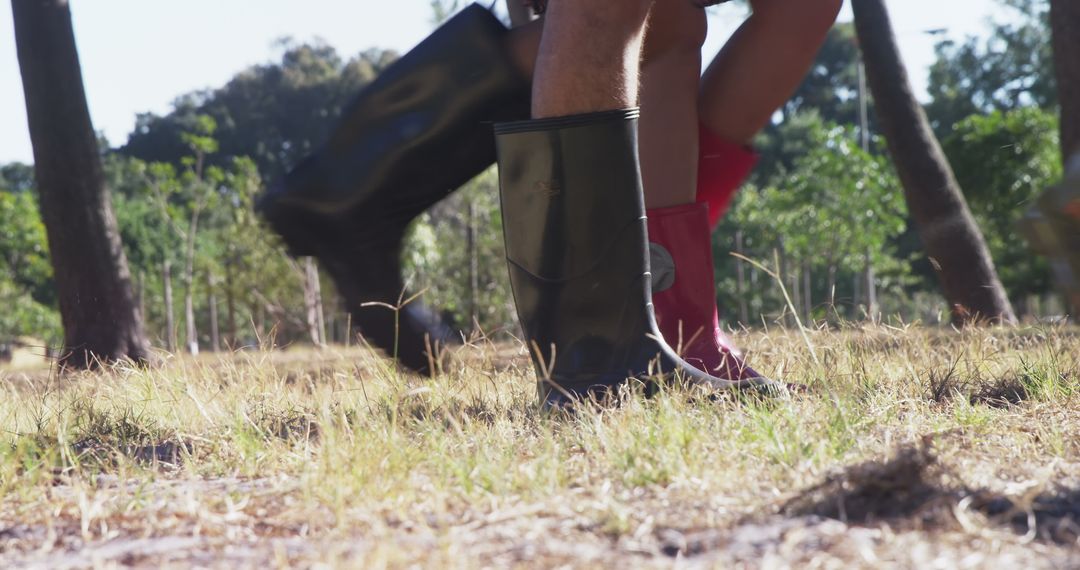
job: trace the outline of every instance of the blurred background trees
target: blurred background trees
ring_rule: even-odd
[[[315,276],[323,306],[322,332],[314,333],[309,304],[314,283],[305,261],[290,259],[252,212],[253,198],[271,181],[318,144],[353,94],[394,61],[398,54],[375,48],[347,57],[323,43],[282,40],[277,60],[243,70],[220,88],[178,96],[169,114],[143,114],[125,143],[103,151],[105,185],[111,194],[137,300],[152,344],[161,348],[209,350],[275,342],[346,342],[348,322],[328,280]],[[714,236],[718,296],[730,325],[758,326],[787,318],[791,313],[772,276],[732,255],[732,251],[780,272],[801,316],[835,323],[872,317],[944,322],[950,315],[903,198],[903,190],[881,133],[873,99],[867,100],[867,149],[863,150],[859,98],[859,50],[851,22],[836,25],[807,80],[757,141],[763,161]],[[1057,87],[1052,56],[1049,0],[1002,0],[1017,16],[993,26],[987,37],[940,41],[929,77],[929,95],[921,104],[969,204],[1011,303],[1021,317],[1051,316],[1064,311],[1043,261],[1029,254],[1014,225],[1036,194],[1061,178]],[[413,290],[423,291],[429,303],[444,308],[464,329],[516,332],[506,276],[495,174],[491,170],[424,215],[413,228],[405,261]],[[56,345],[62,338],[55,289],[32,167],[13,163],[0,166],[0,300],[13,310],[0,313],[0,337],[32,335]]]

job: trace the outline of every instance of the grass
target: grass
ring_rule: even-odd
[[[620,407],[557,417],[538,412],[532,372],[524,352],[512,346],[472,346],[450,356],[445,373],[433,381],[398,374],[373,355],[358,349],[255,351],[194,359],[175,357],[150,370],[119,366],[102,373],[56,379],[45,373],[0,373],[0,567],[461,567],[567,566],[816,567],[1065,567],[1080,564],[1080,330],[1057,328],[953,331],[879,326],[808,334],[780,330],[740,337],[756,368],[811,387],[809,393],[778,402],[723,398],[715,402],[673,389],[651,399],[629,398]]]

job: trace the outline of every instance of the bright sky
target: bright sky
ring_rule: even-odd
[[[220,86],[240,69],[279,57],[274,41],[287,35],[303,41],[319,36],[347,57],[371,46],[406,51],[431,31],[429,0],[184,0],[75,0],[72,5],[76,33],[93,122],[114,145],[124,143],[138,112],[167,113],[174,97],[194,90]],[[934,38],[922,33],[927,29],[947,28],[954,39],[986,32],[988,18],[1009,16],[994,0],[887,0],[907,63],[919,92],[925,92],[926,67],[932,62]],[[0,163],[32,160],[9,1],[0,4]],[[736,7],[723,7],[711,18],[709,39],[705,47],[706,58],[711,57],[739,22],[742,14]],[[851,20],[849,7],[840,19]]]

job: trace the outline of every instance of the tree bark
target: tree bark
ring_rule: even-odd
[[[185,252],[185,268],[183,278],[185,286],[185,320],[187,351],[193,355],[199,355],[199,344],[198,333],[195,319],[194,300],[194,269],[196,240],[201,210],[201,205],[196,207],[189,222]]]
[[[876,282],[876,276],[869,249],[864,256],[864,261],[865,267],[863,273],[865,284],[865,291],[867,303],[867,310],[871,321],[876,321],[879,310]]]
[[[68,3],[64,0],[12,0],[16,44],[26,103],[42,217],[46,227],[65,338],[61,362],[62,368],[91,368],[100,363],[128,358],[143,362],[149,357],[149,347],[133,292],[129,270],[105,182],[98,145],[89,114]]]
[[[466,229],[466,247],[468,258],[468,286],[469,320],[468,330],[472,330],[478,323],[479,291],[479,270],[480,262],[476,240],[477,230],[477,213],[474,201],[470,199],[468,203]]]
[[[231,260],[225,264],[225,286],[227,317],[227,346],[232,350],[237,348],[237,334],[236,305],[233,280],[233,265]]]
[[[803,292],[802,296],[804,311],[804,322],[809,326],[813,326],[812,317],[813,304],[812,295],[812,267],[808,260],[804,260],[802,264],[802,284]]]
[[[827,289],[829,297],[829,305],[834,314],[838,314],[836,308],[837,266],[835,262],[830,259],[828,265]]]
[[[164,297],[163,302],[165,306],[166,328],[166,348],[171,353],[176,351],[178,342],[176,333],[172,286],[171,263],[167,258],[162,265],[163,293]]]
[[[214,352],[220,352],[221,348],[218,312],[218,304],[216,294],[216,284],[213,273],[207,272],[207,286],[209,314],[209,319],[211,350]]]
[[[185,277],[185,293],[184,297],[185,315],[185,335],[188,354],[195,355],[199,355],[199,346],[198,335],[195,321],[195,317],[193,295],[193,286],[189,278]]]
[[[800,312],[805,310],[805,305],[802,296],[802,267],[799,262],[793,261],[789,275],[790,280],[787,286],[789,294],[791,298],[791,326],[797,326],[796,319],[801,319]]]
[[[862,298],[862,289],[865,282],[862,273],[855,269],[853,276],[852,310],[852,319],[857,319]]]
[[[903,65],[888,13],[883,0],[853,0],[856,30],[865,61],[867,75],[880,125],[903,186],[908,207],[927,253],[933,264],[944,294],[952,310],[954,324],[967,324],[977,322],[1016,323],[1015,317],[983,238],[972,216],[953,173],[930,126],[924,111],[914,96],[907,72]]]
[[[266,331],[266,305],[260,301],[256,301],[252,311],[255,315],[255,326],[257,338],[261,345],[265,341]]]
[[[746,296],[747,294],[744,263],[743,259],[737,259],[736,264],[736,282],[737,294],[739,305],[739,315],[740,323],[744,326],[749,326],[749,310]],[[735,237],[735,245],[736,253],[745,257],[744,246],[744,240],[742,230],[736,230]]]
[[[326,340],[327,344],[338,344],[339,342],[337,323],[337,315],[336,311],[330,311],[326,316],[325,321],[325,325],[327,333]]]
[[[1061,109],[1061,144],[1064,162],[1067,164],[1070,158],[1080,152],[1080,3],[1075,0],[1050,0],[1050,15],[1056,75]]]
[[[324,334],[321,329],[319,313],[320,307],[320,290],[319,275],[313,257],[304,257],[304,294],[306,309],[306,322],[310,339],[315,346],[322,346],[324,342]]]
[[[136,302],[140,316],[146,314],[145,302],[146,293],[145,272],[140,271],[138,276],[137,285],[137,300]]]

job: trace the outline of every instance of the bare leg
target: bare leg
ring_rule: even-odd
[[[642,170],[647,208],[655,208],[693,202],[696,190],[698,135],[698,93],[701,63],[700,49],[706,34],[706,20],[704,11],[686,0],[658,0],[652,7],[644,43],[640,104],[645,111],[639,123]],[[543,28],[543,21],[539,20],[512,30],[507,47],[524,76],[532,75]]]
[[[793,94],[812,64],[817,52],[834,22],[843,0],[751,0],[753,14],[736,32],[710,65],[702,79],[700,107],[701,122],[720,137],[739,143],[749,142],[768,122],[775,111]]]
[[[553,0],[549,5],[534,76],[532,113],[535,119],[633,107],[638,104],[638,79],[644,27],[652,0]]]
[[[658,0],[653,8],[646,37],[640,99],[643,112],[639,123],[641,168],[647,208],[661,208],[694,202],[697,189],[699,123],[698,110],[698,95],[701,66],[701,48],[707,29],[706,12],[687,0]]]

